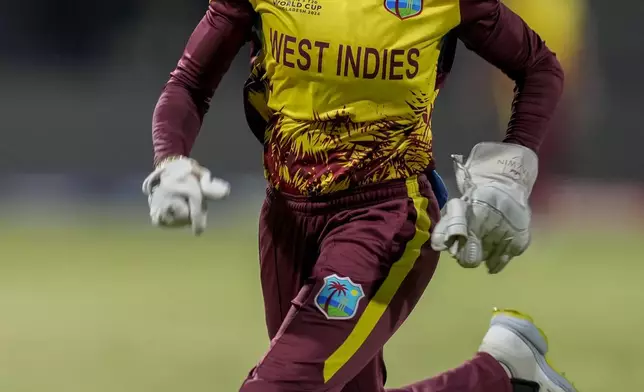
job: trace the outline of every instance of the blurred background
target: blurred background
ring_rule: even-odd
[[[0,392],[99,392],[234,391],[267,346],[257,272],[256,220],[264,190],[260,149],[244,122],[240,89],[249,71],[247,50],[243,49],[218,90],[193,156],[234,185],[230,199],[211,207],[211,230],[201,238],[149,228],[146,200],[140,193],[140,183],[151,167],[150,123],[155,102],[191,31],[205,11],[205,1],[113,0],[99,3],[59,0],[52,2],[4,2],[0,16],[0,109],[4,133],[0,154]],[[636,375],[644,364],[644,289],[644,179],[642,113],[644,74],[640,70],[644,55],[644,3],[636,0],[505,0],[508,5],[524,17],[556,51],[567,73],[566,93],[543,150],[541,179],[532,198],[537,218],[534,246],[501,275],[492,277],[481,271],[463,271],[446,257],[417,311],[386,348],[391,387],[453,367],[472,355],[484,334],[492,306],[517,308],[532,314],[549,333],[554,360],[584,392],[644,391],[644,381]],[[507,119],[512,86],[500,73],[460,46],[454,71],[439,99],[434,119],[435,155],[444,178],[451,178],[450,153],[467,153],[475,142],[500,138]]]

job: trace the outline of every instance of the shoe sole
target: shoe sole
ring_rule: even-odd
[[[561,374],[554,369],[547,359],[548,343],[547,337],[543,331],[537,327],[532,318],[517,311],[511,310],[496,310],[496,308],[490,325],[503,327],[515,333],[531,350],[538,365],[548,379],[566,392],[578,392],[574,385]]]

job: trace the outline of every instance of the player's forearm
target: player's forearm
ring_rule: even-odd
[[[211,3],[206,14],[194,31],[189,40],[178,64],[159,99],[153,115],[153,142],[156,164],[168,156],[179,155],[189,155],[200,129],[215,90],[239,50],[247,40],[255,17],[254,11],[246,0],[220,0]]]
[[[563,70],[553,53],[544,56],[526,73],[516,78],[515,98],[512,104],[512,113],[504,141],[517,144],[523,145],[537,152],[545,138],[548,128],[548,124],[554,113],[563,90]]]
[[[458,29],[459,36],[466,46],[497,67],[516,82],[515,96],[512,109],[512,115],[504,141],[522,145],[537,151],[545,137],[548,123],[554,112],[563,90],[563,71],[556,57],[537,34],[519,17],[497,0],[462,0],[461,6],[463,23]]]
[[[152,134],[154,153],[154,164],[157,165],[167,157],[179,155],[188,156],[201,127],[205,110],[199,110],[199,105],[207,106],[207,101],[197,99],[191,95],[187,88],[173,83],[172,79],[166,85],[156,105],[153,116]]]

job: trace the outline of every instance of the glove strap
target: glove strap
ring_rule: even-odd
[[[184,159],[191,159],[187,157],[182,155],[170,155],[160,160],[155,166],[156,169],[160,168],[173,161]]]

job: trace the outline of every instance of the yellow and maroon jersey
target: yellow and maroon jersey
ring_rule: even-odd
[[[498,7],[498,2],[462,0],[393,0],[348,2],[332,0],[250,0],[261,21],[256,27],[256,47],[251,76],[246,85],[247,106],[264,120],[253,127],[265,143],[264,161],[267,178],[277,189],[300,194],[316,194],[333,192],[351,187],[408,177],[433,166],[431,116],[440,85],[454,58],[457,28],[463,21],[463,8],[485,8],[483,3]]]
[[[439,63],[448,33],[460,23],[460,10],[458,1],[387,0],[368,3],[362,1],[310,0],[299,1],[252,0],[253,7],[260,16],[261,23],[258,27],[261,49],[254,61],[251,78],[247,84],[247,101],[266,119],[267,127],[260,123],[258,131],[263,133],[265,145],[265,169],[269,181],[278,188],[298,194],[316,194],[333,192],[354,186],[407,177],[427,169],[432,163],[432,137],[430,121],[436,95]]]
[[[189,154],[215,88],[240,47],[251,38],[254,46],[251,76],[245,85],[245,104],[249,126],[264,145],[264,167],[269,183],[283,192],[305,195],[326,194],[354,187],[409,177],[433,167],[431,117],[438,92],[453,62],[457,39],[519,82],[525,94],[517,98],[515,105],[517,115],[505,140],[537,149],[542,131],[560,95],[562,75],[557,60],[534,32],[517,16],[496,0],[216,0],[211,3],[207,13],[195,30],[155,109],[153,131],[156,162],[170,155]]]

